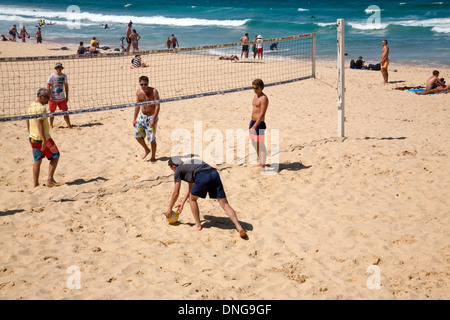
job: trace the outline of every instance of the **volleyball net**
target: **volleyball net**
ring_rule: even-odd
[[[149,102],[136,103],[136,92],[139,87],[139,78],[146,75],[149,79],[149,86],[156,88],[161,99],[152,103],[159,103],[190,99],[206,96],[228,93],[252,89],[252,80],[259,78],[263,80],[266,86],[278,85],[315,77],[315,33],[262,40],[263,50],[262,59],[252,51],[253,42],[248,43],[248,59],[244,53],[241,58],[243,43],[236,43],[198,47],[143,51],[135,53],[117,52],[110,53],[40,57],[0,58],[0,122],[42,117],[42,115],[28,116],[29,105],[36,100],[36,93],[41,88],[47,88],[47,80],[54,71],[56,63],[63,63],[63,73],[67,75],[69,111],[58,111],[50,115],[54,116],[117,109],[149,104]],[[140,55],[142,63],[148,66],[135,68],[132,62],[136,55]]]

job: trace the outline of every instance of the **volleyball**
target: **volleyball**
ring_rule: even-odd
[[[172,224],[176,222],[177,222],[179,215],[178,211],[176,209],[172,209],[171,215],[169,216],[168,220],[170,224]]]

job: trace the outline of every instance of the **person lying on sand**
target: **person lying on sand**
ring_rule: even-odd
[[[229,60],[233,61],[235,60],[239,60],[238,56],[236,55],[231,55],[227,57],[223,56],[219,57],[219,60]]]
[[[441,93],[445,92],[450,93],[450,85],[449,85],[445,87],[438,87],[434,89],[428,89],[422,92],[418,92],[416,91],[414,92],[418,95],[423,95],[432,94]]]

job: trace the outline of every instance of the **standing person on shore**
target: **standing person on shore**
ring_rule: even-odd
[[[17,29],[16,25],[12,25],[14,26],[10,29],[9,33],[12,37],[12,41],[16,42],[16,36],[19,35],[17,31]]]
[[[130,37],[132,44],[133,48],[133,52],[139,52],[138,44],[140,39],[140,37],[138,33],[137,33],[135,29],[133,29],[131,34]]]
[[[54,179],[54,175],[59,159],[60,154],[57,147],[49,133],[49,127],[48,118],[44,117],[42,118],[26,119],[27,128],[29,135],[29,139],[32,149],[34,159],[33,168],[33,186],[35,187],[39,186],[39,177],[42,160],[45,156],[50,161],[49,166],[47,182],[47,187],[60,186]],[[29,106],[28,115],[44,114],[48,112],[44,106],[48,103],[51,96],[49,90],[42,88],[37,91],[37,100]]]
[[[146,158],[150,151],[145,141],[145,136],[151,145],[151,162],[156,162],[156,157],[155,159],[157,145],[156,140],[156,128],[160,107],[160,103],[155,104],[151,104],[140,106],[136,106],[134,111],[133,124],[135,131],[134,135],[137,141],[144,149],[145,153],[142,159]],[[159,100],[159,92],[154,88],[149,86],[149,78],[146,76],[141,76],[139,79],[140,88],[136,91],[137,102],[154,101]]]
[[[130,51],[131,42],[131,38],[130,37],[132,32],[131,30],[132,26],[132,22],[130,21],[128,25],[128,28],[126,30],[126,36],[127,46],[125,51],[128,52]]]
[[[27,35],[29,39],[30,36],[26,30],[25,26],[23,26],[21,30],[22,42],[26,42],[26,35]]]
[[[384,84],[390,83],[388,81],[388,66],[390,61],[389,58],[389,51],[388,42],[387,40],[383,40],[382,43],[383,48],[382,51],[380,64],[381,70],[382,76],[383,74]]]
[[[68,111],[68,101],[69,89],[67,81],[67,76],[61,71],[64,69],[62,63],[56,63],[55,68],[55,72],[50,75],[47,82],[47,89],[51,94],[49,104],[49,110],[51,113],[55,112],[57,107],[62,111]],[[64,115],[64,118],[67,124],[69,129],[72,129],[72,124],[71,126],[69,115]],[[54,117],[50,117],[50,127],[53,128]]]
[[[264,171],[266,163],[266,157],[267,153],[265,143],[265,133],[266,127],[265,120],[265,116],[269,103],[268,97],[263,93],[264,86],[264,82],[260,79],[256,79],[252,82],[252,86],[255,93],[252,103],[252,111],[251,120],[249,126],[249,137],[255,150],[256,150],[259,161],[259,165],[257,165],[261,171]]]
[[[166,45],[167,49],[171,49],[172,41],[171,43],[170,36],[168,36],[166,41]]]
[[[249,50],[249,46],[248,44],[249,40],[248,33],[245,34],[245,35],[240,38],[241,43],[244,43],[242,47],[241,58],[242,58],[244,54],[245,52],[245,58],[248,58]]]
[[[263,43],[262,36],[258,34],[256,42],[256,47],[258,58],[259,59],[263,59]]]
[[[177,46],[177,44],[179,48],[179,44],[177,39],[174,35],[173,33],[172,35],[171,41],[172,43],[172,47],[175,49]]]
[[[37,43],[41,43],[42,45],[42,38],[41,29],[39,26],[38,29],[35,34],[35,37],[37,41]]]
[[[183,163],[179,157],[171,157],[168,162],[169,166],[174,173],[174,187],[168,210],[165,212],[165,216],[169,217],[174,206],[180,194],[181,181],[185,181],[190,185],[180,204],[176,205],[179,214],[182,212],[184,205],[189,197],[191,210],[196,224],[192,228],[198,231],[202,230],[199,207],[197,201],[200,198],[206,198],[207,193],[211,199],[217,199],[222,208],[230,218],[238,231],[241,238],[247,239],[247,234],[240,224],[235,211],[228,203],[224,189],[218,171],[203,161],[190,160]]]
[[[255,36],[254,40],[252,42],[252,50],[254,58],[255,59],[257,54],[256,43],[256,42],[258,38],[258,36]]]

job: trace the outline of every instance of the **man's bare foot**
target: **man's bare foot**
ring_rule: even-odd
[[[202,230],[202,226],[200,225],[201,226],[195,225],[191,227],[193,228],[193,229],[197,231],[201,231]]]
[[[68,128],[71,129],[74,127],[72,125],[68,125]]]
[[[240,229],[239,233],[240,237],[244,239],[248,239],[248,236],[245,230],[242,229],[241,231]]]
[[[149,160],[153,163],[155,163],[157,161],[156,158],[152,158]]]
[[[146,154],[145,152],[144,156],[142,156],[142,159],[145,159],[148,155],[150,152],[150,150],[146,150]]]
[[[47,180],[47,187],[61,186],[63,184],[58,183],[54,180]]]

